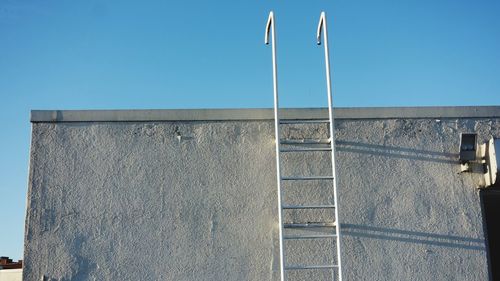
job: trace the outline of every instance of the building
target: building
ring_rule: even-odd
[[[24,280],[279,280],[278,235],[278,215],[273,113],[271,109],[206,110],[32,111],[32,139],[24,259]],[[489,248],[497,244],[495,235],[485,235],[494,228],[489,216],[495,219],[495,192],[478,190],[484,180],[481,172],[462,172],[459,160],[460,133],[475,133],[480,143],[500,134],[500,107],[425,107],[421,108],[366,108],[336,109],[336,141],[343,273],[345,280],[493,280],[495,258]],[[322,151],[311,154],[288,154],[283,160],[282,174],[323,174],[332,170]],[[332,258],[318,253],[323,249],[333,249],[332,241],[287,241],[286,251],[296,253],[291,263],[324,262]],[[332,196],[332,188],[317,181],[304,185],[285,185],[284,201],[291,197],[311,202],[328,201]],[[282,130],[283,139],[326,138],[327,128],[322,124],[285,125]],[[326,109],[286,109],[281,112],[284,119],[317,119],[327,117]],[[316,221],[332,215],[327,212],[295,210],[285,213],[285,221]],[[290,273],[287,280],[324,280],[333,274],[328,270],[311,270]]]

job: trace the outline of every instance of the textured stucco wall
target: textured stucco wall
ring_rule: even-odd
[[[236,121],[74,122],[33,123],[25,249],[24,280],[68,280],[279,280],[277,207],[273,120]],[[500,133],[500,118],[457,118],[427,119],[346,119],[336,120],[340,218],[342,225],[342,254],[345,280],[488,280],[488,272],[481,209],[477,186],[479,176],[471,174],[460,174],[457,159],[460,132],[478,132],[481,140]],[[288,154],[283,156],[283,175],[324,175],[330,171],[328,153],[315,152],[308,154]],[[319,183],[303,185],[286,183],[284,198],[288,203],[325,202],[332,198],[331,186]],[[331,241],[291,241],[286,244],[289,253],[295,253],[291,263],[325,263],[330,258],[320,254],[310,255],[312,250],[333,249]],[[326,136],[326,125],[285,125],[282,130],[283,138],[296,139]],[[313,211],[295,211],[284,214],[287,221],[314,221],[331,217],[329,213]],[[292,272],[288,280],[326,280],[320,271]]]

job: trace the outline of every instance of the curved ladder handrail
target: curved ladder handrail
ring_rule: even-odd
[[[328,101],[328,105],[330,124],[330,132],[332,160],[332,170],[334,177],[333,185],[334,189],[334,199],[336,223],[336,233],[337,255],[338,271],[339,281],[342,281],[341,253],[340,242],[340,224],[338,212],[339,207],[337,197],[337,183],[335,159],[335,132],[332,99],[332,90],[331,83],[330,64],[328,44],[328,33],[327,29],[326,12],[321,12],[317,30],[317,44],[321,46],[321,36],[323,30],[324,43],[325,61],[326,73],[327,89]]]
[[[282,202],[281,181],[280,158],[279,160],[280,145],[279,120],[278,107],[279,103],[278,98],[277,72],[276,51],[275,21],[273,11],[270,11],[268,19],[266,26],[265,37],[265,44],[268,45],[269,43],[269,35],[271,32],[272,50],[273,74],[274,107],[275,127],[276,144],[275,148],[277,168],[278,207],[279,213],[279,233],[280,265],[280,277],[282,281],[285,281],[285,269],[284,252],[283,229]]]

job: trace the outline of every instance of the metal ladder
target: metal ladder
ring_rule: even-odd
[[[328,110],[329,118],[324,120],[280,120],[279,115],[278,87],[277,82],[276,41],[274,13],[271,11],[268,18],[265,35],[265,44],[269,44],[269,35],[271,32],[272,50],[273,74],[274,106],[275,130],[276,144],[275,148],[276,152],[277,178],[279,214],[279,239],[280,261],[280,275],[281,281],[287,281],[287,276],[289,271],[307,270],[332,270],[331,279],[337,281],[342,281],[341,253],[340,244],[340,229],[338,212],[337,189],[337,184],[335,162],[335,146],[334,121],[332,103],[332,93],[329,58],[326,16],[325,12],[321,12],[320,18],[317,31],[317,44],[321,45],[321,36],[323,30],[326,71],[326,75],[328,102]],[[285,240],[295,240],[297,239],[336,239],[334,256],[336,264],[298,264],[293,265],[287,264],[285,244]],[[296,176],[282,176],[280,164],[281,153],[296,152],[308,153],[315,151],[327,151],[331,153],[331,157],[332,175]],[[283,203],[283,194],[282,181],[331,181],[333,188],[333,196],[334,200],[333,204],[290,205]],[[326,141],[318,140],[296,141],[286,140],[282,140],[280,136],[280,125],[287,124],[309,124],[312,123],[328,123],[329,137]],[[328,209],[334,211],[334,222],[324,222],[284,223],[283,218],[284,210],[310,210],[313,209]],[[329,228],[333,230],[329,233],[325,234],[314,234],[286,235],[284,230],[291,228],[301,229],[312,228]],[[281,145],[291,145],[299,145],[299,148],[285,149]],[[326,144],[330,147],[310,147],[316,144]],[[307,145],[300,148],[302,144]]]

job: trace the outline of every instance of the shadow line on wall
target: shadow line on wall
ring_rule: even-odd
[[[486,251],[484,239],[457,236],[422,232],[404,230],[389,228],[352,224],[341,223],[342,235],[365,238],[378,239],[390,241],[397,241],[401,242],[421,244],[437,246],[457,248],[471,250],[475,250]]]
[[[409,148],[380,145],[370,144],[348,141],[344,141],[336,140],[336,150],[339,152],[348,152],[374,155],[378,156],[393,157],[398,158],[433,162],[444,163],[458,163],[458,153],[453,153],[432,151]]]

